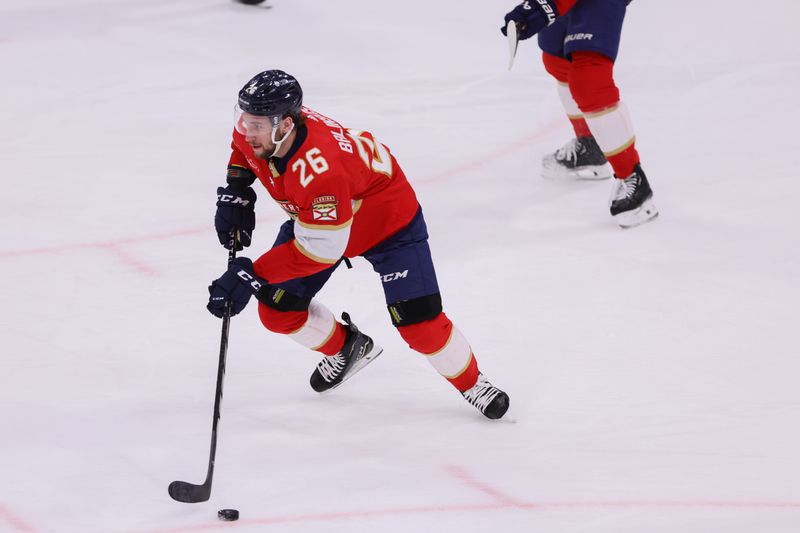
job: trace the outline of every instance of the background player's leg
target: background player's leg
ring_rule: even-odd
[[[616,180],[610,205],[611,213],[623,227],[634,226],[656,217],[658,212],[652,200],[652,191],[640,164],[640,157],[635,145],[635,133],[627,107],[620,99],[619,91],[613,79],[613,61],[608,57],[597,52],[577,51],[572,54],[571,70],[569,76],[571,93],[583,113],[597,143],[613,168]]]
[[[613,78],[613,70],[619,47],[622,28],[626,12],[627,0],[582,0],[569,14],[568,28],[564,43],[564,57],[570,59],[569,84],[570,93],[583,114],[595,140],[613,168],[616,179],[610,206],[611,213],[622,227],[630,227],[655,218],[658,213],[652,201],[652,191],[639,163],[639,155],[635,146],[635,137],[630,116]]]
[[[568,27],[569,16],[559,19],[558,26],[554,25],[543,31],[539,37],[539,46],[543,50],[542,59],[545,70],[557,81],[557,91],[563,107],[575,133],[575,137],[562,147],[542,159],[542,177],[553,179],[605,179],[611,177],[613,173],[602,152],[592,136],[582,112],[570,93],[569,86],[570,62],[564,58],[563,44]]]

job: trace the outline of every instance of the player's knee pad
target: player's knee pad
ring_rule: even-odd
[[[563,58],[544,52],[542,54],[542,61],[546,71],[558,81],[562,83],[568,83],[570,70],[571,66],[570,62]]]
[[[442,306],[440,293],[434,294],[403,301],[392,303],[387,306],[394,326],[399,327],[411,325],[429,320],[437,316],[442,310]]]
[[[308,317],[308,308],[312,298],[303,298],[290,293],[281,288],[270,285],[264,285],[255,296],[259,302],[259,316],[263,325],[269,330],[278,333],[287,334],[296,331],[304,325]]]
[[[569,73],[569,87],[572,95],[582,112],[587,113],[595,112],[615,105],[620,99],[619,91],[613,79],[613,61],[607,56],[593,52],[574,52],[572,56]]]
[[[403,338],[408,344],[411,349],[424,354],[430,354],[441,350],[446,344],[452,333],[453,325],[449,318],[441,311],[437,316],[426,321],[404,326],[399,326],[398,331]]]
[[[308,311],[280,311],[261,302],[258,307],[259,317],[264,327],[271,331],[276,333],[287,334],[295,332],[305,324],[308,319]]]
[[[268,285],[263,285],[256,295],[257,300],[268,307],[280,311],[307,311],[312,298],[308,297],[300,297],[288,292],[285,290],[276,286]]]

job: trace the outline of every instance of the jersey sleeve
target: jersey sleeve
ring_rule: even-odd
[[[232,153],[231,154],[228,165],[229,167],[233,166],[248,169],[249,167],[246,157],[242,153],[236,145],[234,140],[231,144]]]
[[[304,187],[298,184],[293,197],[297,198],[298,210],[294,225],[294,239],[273,248],[260,257],[254,264],[255,272],[270,283],[277,283],[314,274],[335,264],[343,257],[349,241],[353,217],[353,199],[345,176],[328,168],[329,172],[322,172]]]

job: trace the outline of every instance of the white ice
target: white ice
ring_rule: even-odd
[[[171,533],[222,530],[300,532],[790,533],[800,531],[800,404],[798,184],[800,55],[796,41],[797,1],[634,2],[629,9],[616,76],[636,125],[638,145],[662,215],[656,222],[623,232],[606,213],[611,183],[557,183],[539,178],[539,158],[569,140],[571,131],[533,41],[523,42],[511,73],[499,26],[514,2],[461,1],[275,0],[254,8],[225,0],[0,0],[0,258],[2,357],[0,378],[0,530],[4,533]],[[390,326],[377,277],[363,259],[337,272],[319,297],[337,313],[346,310],[387,352],[346,385],[321,398],[306,383],[318,356],[262,328],[252,303],[232,324],[212,500],[193,506],[172,501],[165,490],[172,479],[203,482],[208,452],[221,322],[205,311],[207,283],[223,271],[226,257],[212,229],[215,189],[224,179],[236,92],[254,73],[280,67],[300,78],[308,105],[352,127],[372,131],[395,152],[423,202],[447,313],[467,335],[486,375],[510,393],[516,424],[483,420]],[[269,248],[283,215],[261,190],[252,258]],[[217,509],[239,508],[242,519],[233,525],[217,521]]]

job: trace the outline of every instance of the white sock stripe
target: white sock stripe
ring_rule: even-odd
[[[580,118],[584,116],[572,96],[568,84],[558,83],[558,94],[566,114],[571,118]]]
[[[438,351],[432,354],[427,354],[426,357],[439,374],[451,378],[459,375],[466,367],[469,363],[472,356],[471,348],[466,339],[454,325],[451,336],[446,345]]]
[[[309,314],[306,323],[296,331],[288,336],[300,344],[311,349],[317,349],[327,342],[334,332],[335,322],[335,318],[332,312],[322,304],[313,299],[309,306],[308,312]]]
[[[618,153],[631,144],[635,136],[631,119],[626,105],[620,101],[616,105],[596,113],[587,114],[585,118],[594,137],[604,154],[611,155]]]

